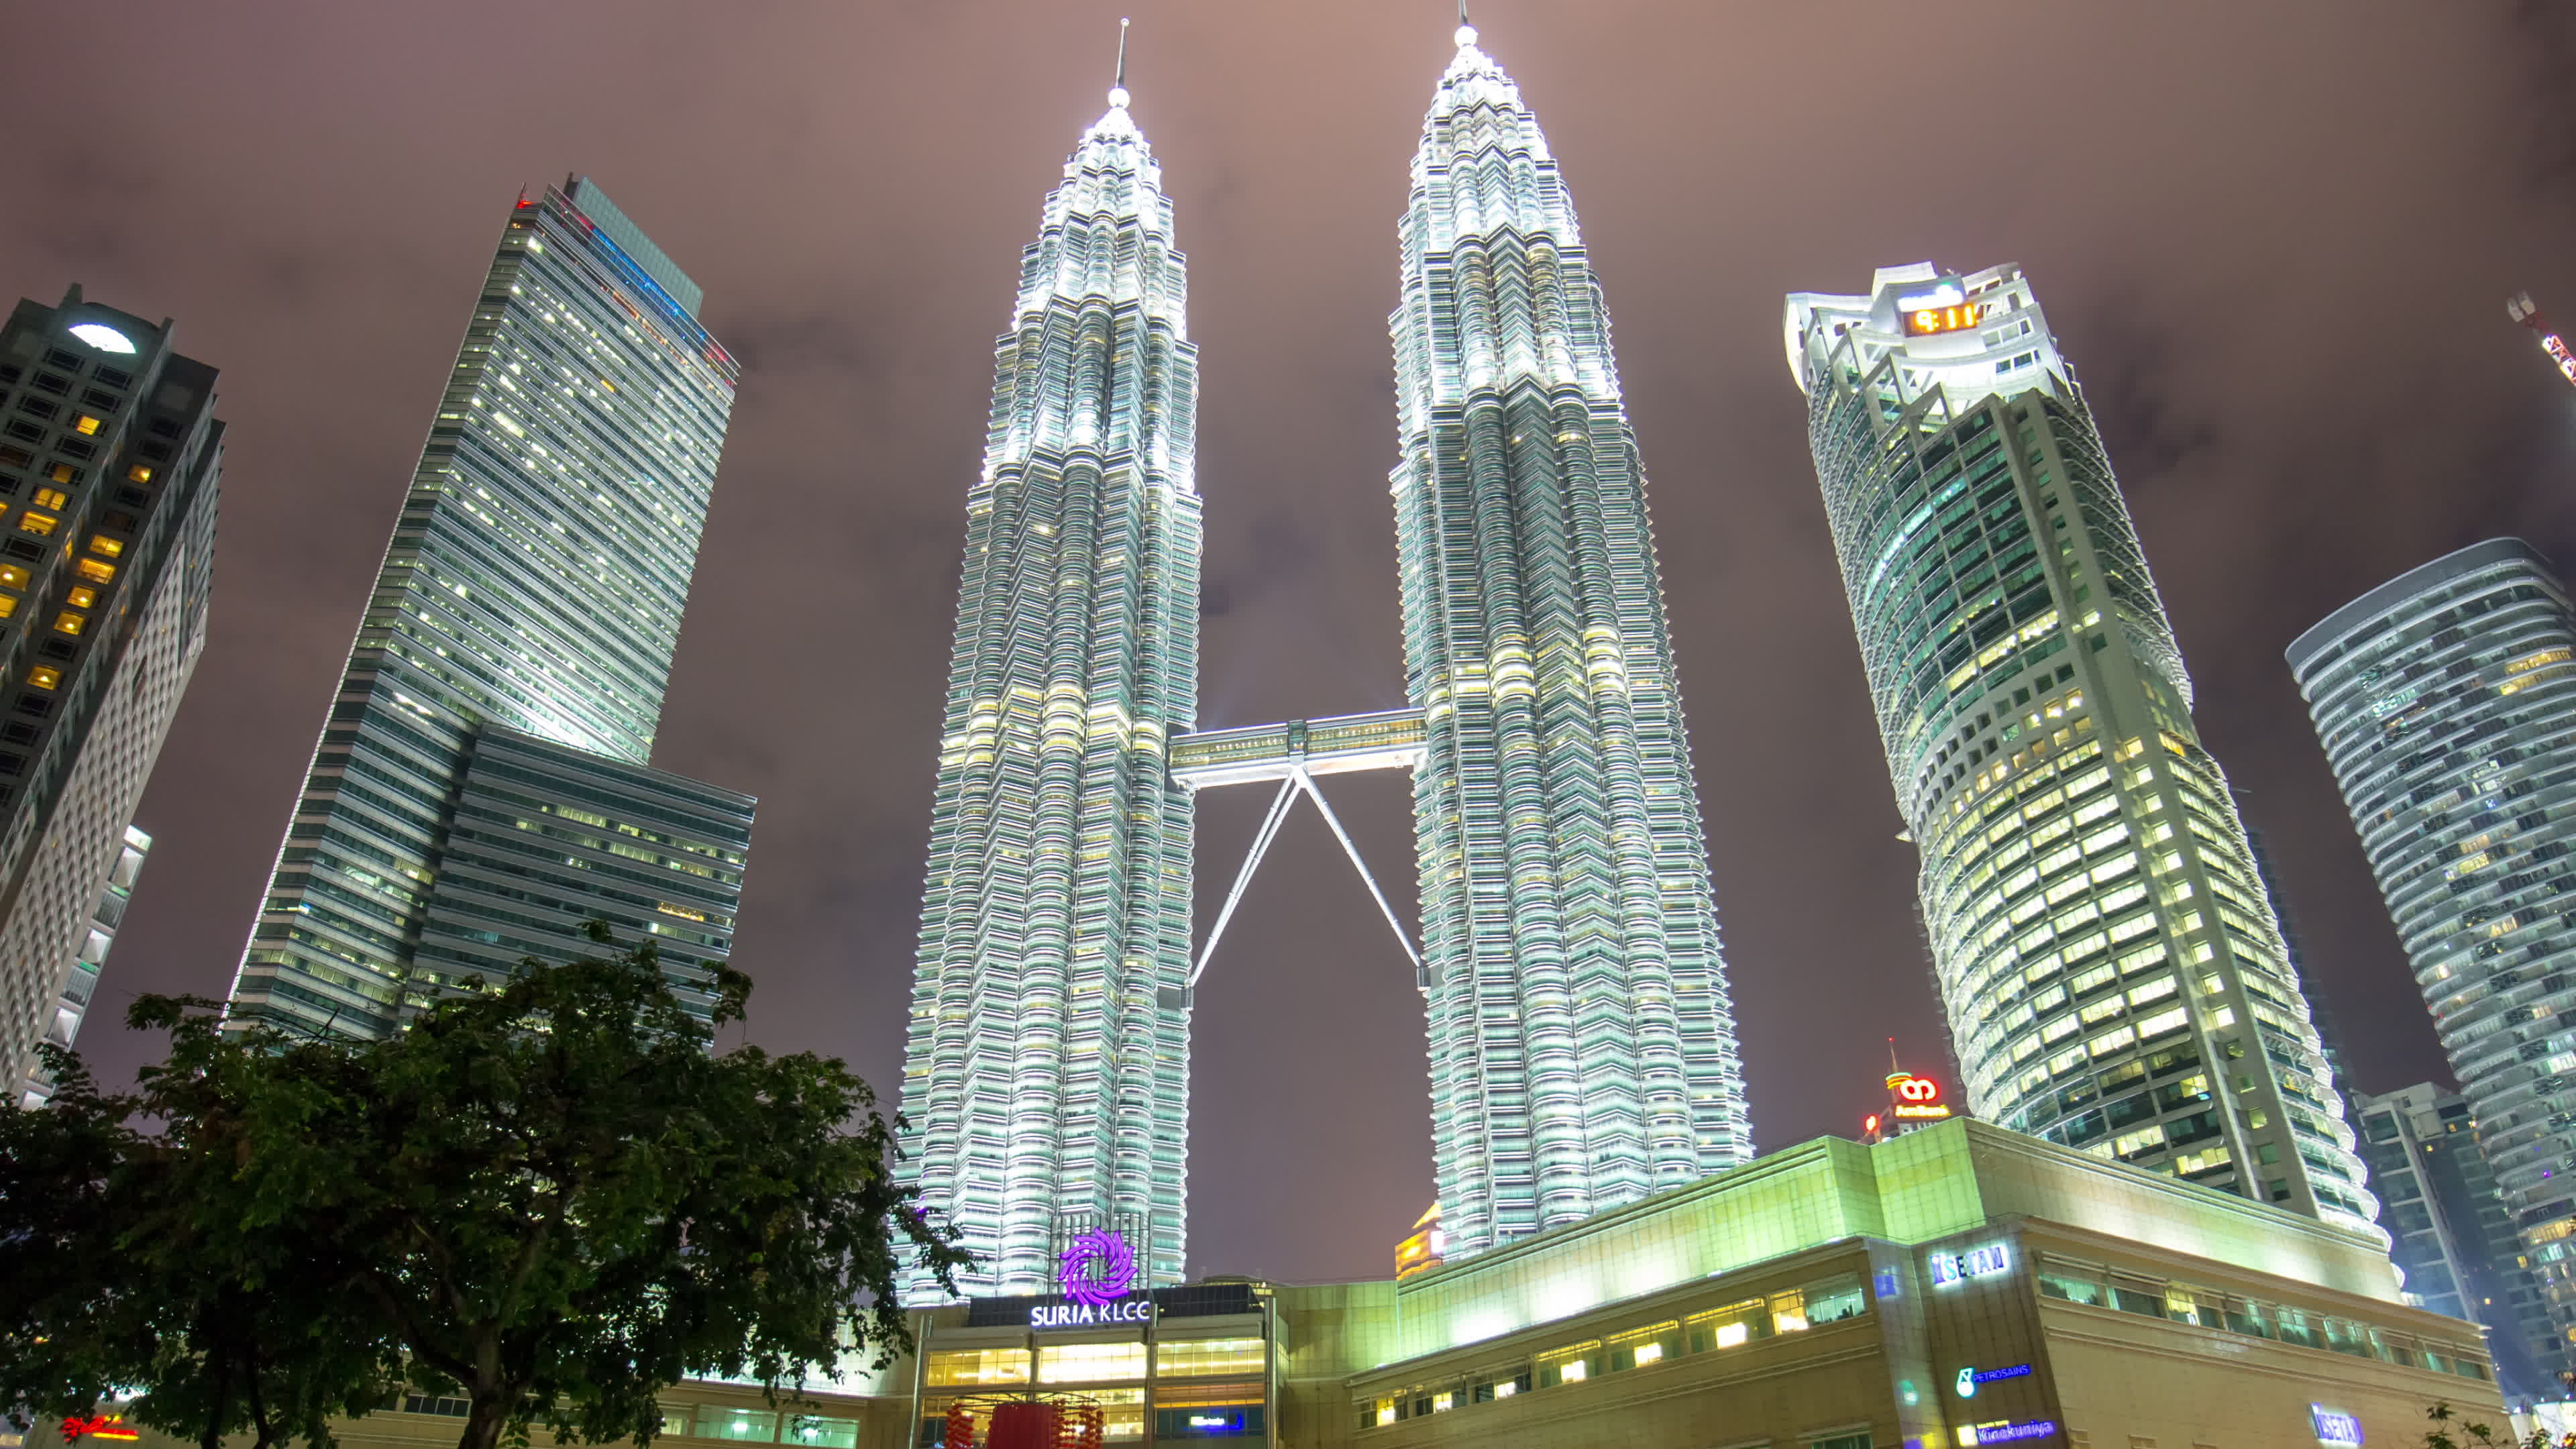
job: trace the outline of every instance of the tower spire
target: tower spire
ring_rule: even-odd
[[[1459,47],[1464,48],[1477,44],[1478,32],[1469,18],[1467,0],[1458,0],[1458,25],[1453,37]]]
[[[1109,104],[1114,108],[1124,108],[1130,103],[1130,96],[1125,81],[1125,60],[1130,19],[1122,16],[1114,82],[1108,96]]]

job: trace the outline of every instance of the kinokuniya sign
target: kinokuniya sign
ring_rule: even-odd
[[[1029,1322],[1032,1329],[1060,1329],[1141,1324],[1154,1320],[1154,1305],[1149,1294],[1137,1291],[1138,1264],[1123,1232],[1097,1229],[1074,1234],[1060,1255],[1056,1277],[1065,1302],[1031,1306]]]

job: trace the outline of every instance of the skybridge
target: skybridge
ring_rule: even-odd
[[[1316,776],[1367,770],[1420,768],[1426,754],[1427,726],[1421,709],[1405,709],[1192,733],[1171,739],[1168,770],[1173,781],[1191,790],[1276,780],[1281,783],[1187,981],[1194,989],[1260,863],[1299,793],[1311,799],[1344,849],[1415,970],[1417,985],[1427,987],[1428,977],[1420,955],[1349,836],[1314,781]]]

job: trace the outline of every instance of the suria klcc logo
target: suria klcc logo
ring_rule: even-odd
[[[1132,1251],[1119,1232],[1093,1230],[1076,1235],[1060,1257],[1059,1284],[1066,1297],[1078,1304],[1099,1309],[1126,1295],[1132,1286],[1136,1270]]]
[[[1138,1273],[1134,1253],[1121,1232],[1091,1229],[1074,1236],[1060,1256],[1057,1281],[1066,1303],[1034,1305],[1029,1312],[1032,1328],[1062,1328],[1150,1322],[1154,1314],[1150,1296],[1132,1294]]]

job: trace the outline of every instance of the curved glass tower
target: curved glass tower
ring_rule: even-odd
[[[1393,471],[1409,696],[1425,713],[1427,741],[1415,793],[1438,1198],[1453,1260],[1747,1160],[1751,1146],[1708,867],[1634,437],[1623,408],[1603,302],[1558,165],[1517,88],[1465,28],[1426,119],[1402,230],[1402,303],[1392,316],[1403,460]]]
[[[2479,1140],[2560,1328],[2560,1356],[2576,1320],[2576,978],[2576,922],[2565,893],[2576,887],[2576,729],[2576,613],[2549,562],[2520,539],[2486,540],[2413,569],[2347,604],[2294,641],[2287,654],[2454,1072],[2474,1113]]]
[[[1166,773],[1166,741],[1194,723],[1201,522],[1193,475],[1197,353],[1186,337],[1184,265],[1158,169],[1120,88],[1074,152],[1023,260],[1019,301],[999,346],[984,467],[967,500],[968,526],[902,1098],[904,1179],[956,1227],[980,1265],[957,1286],[978,1295],[1051,1292],[1055,1224],[1074,1213],[1141,1225],[1151,1247],[1140,1255],[1150,1284],[1182,1276],[1192,805]],[[908,1296],[937,1296],[917,1279]]]
[[[2374,1212],[2326,1058],[2226,780],[2192,725],[2190,684],[2088,407],[2021,272],[2005,265],[1962,277],[1926,264],[1878,271],[1868,295],[1795,294],[1786,301],[1787,360],[1810,401],[1810,440],[1901,812],[1920,854],[1919,896],[1948,1020],[1973,1111],[2014,1129],[2375,1232]]]

